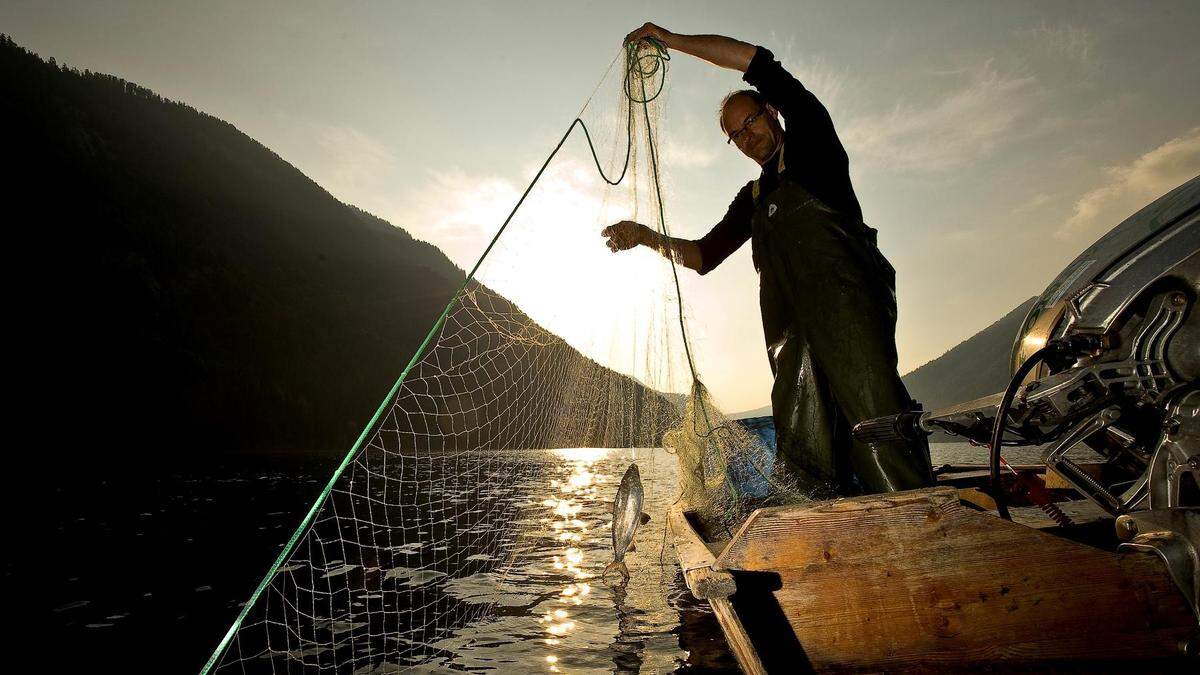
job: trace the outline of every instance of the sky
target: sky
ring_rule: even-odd
[[[583,2],[72,2],[0,2],[0,30],[45,58],[126,78],[228,121],[282,156],[336,196],[443,248],[458,265],[468,268],[616,55],[622,36],[648,20],[679,33],[718,33],[768,47],[828,108],[850,157],[851,174],[867,223],[879,231],[880,248],[897,269],[901,373],[935,358],[1040,291],[1084,248],[1137,209],[1200,171],[1200,3],[1192,2]],[[671,231],[697,239],[718,220],[739,187],[757,174],[757,166],[726,145],[716,122],[715,107],[725,92],[743,86],[739,74],[678,54],[672,59],[663,129]],[[699,368],[722,408],[732,412],[768,403],[771,376],[762,345],[756,278],[747,246],[711,274],[681,278]],[[555,245],[580,246],[579,276],[633,297],[629,279],[598,266],[603,249],[589,215],[564,224],[579,230]],[[566,148],[550,176],[563,208],[588,209],[568,191],[575,184],[589,186],[587,148],[577,141]]]

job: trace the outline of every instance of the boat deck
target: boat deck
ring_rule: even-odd
[[[1113,552],[1111,520],[1079,502],[1065,504],[1076,525],[1062,529],[1032,505],[1015,509],[1013,522],[1005,521],[977,507],[969,476],[960,485],[756,510],[729,541],[704,541],[686,504],[675,504],[667,523],[690,591],[711,604],[737,662],[745,673],[963,670],[970,667],[1009,672],[1081,672],[1103,664],[1107,672],[1123,663],[1138,671],[1188,671],[1196,662],[1180,662],[1179,645],[1196,634],[1197,620],[1160,561],[1151,555]]]

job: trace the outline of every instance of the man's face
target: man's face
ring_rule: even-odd
[[[782,130],[772,111],[761,108],[758,103],[745,96],[735,96],[727,102],[722,115],[723,125],[727,135],[733,136],[735,144],[741,152],[761,165],[774,155],[782,135]]]

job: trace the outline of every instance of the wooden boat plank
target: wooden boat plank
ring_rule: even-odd
[[[954,488],[931,489],[759,510],[749,518],[715,563],[717,569],[776,572],[782,583],[774,595],[815,668],[859,668],[958,667],[1103,658],[1138,659],[1174,656],[1180,640],[1195,631],[1195,619],[1159,561],[1149,555],[1109,553],[962,507]]]
[[[736,659],[742,672],[746,675],[766,675],[767,671],[740,620],[737,616],[728,598],[711,598],[709,602],[722,628],[728,644]]]
[[[681,500],[671,508],[668,514],[668,527],[687,585],[692,594],[699,599],[727,598],[736,591],[736,585],[731,574],[713,569],[716,556],[701,539],[686,517],[685,505]]]
[[[689,589],[696,598],[709,601],[728,644],[743,673],[747,675],[766,675],[766,670],[746,630],[728,598],[737,591],[733,576],[728,572],[714,570],[712,566],[717,555],[700,537],[687,518],[686,504],[680,501],[671,508],[668,514],[668,529]]]

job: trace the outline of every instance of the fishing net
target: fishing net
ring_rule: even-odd
[[[203,672],[392,672],[464,667],[455,654],[466,630],[521,594],[513,567],[526,549],[531,509],[546,509],[543,487],[550,479],[538,454],[549,448],[666,448],[677,455],[684,497],[712,531],[729,530],[754,506],[801,497],[773,467],[774,450],[722,415],[700,382],[687,338],[674,261],[644,247],[613,256],[597,234],[603,226],[623,219],[638,220],[668,235],[657,129],[665,97],[668,58],[662,47],[648,42],[625,49],[530,183],[326,487],[219,644]],[[564,484],[557,489],[570,497],[551,501],[567,546],[586,525],[578,520],[579,500],[598,498],[581,485]],[[604,561],[585,564],[569,547],[554,566],[578,581],[580,594]],[[559,155],[578,126],[585,139]]]

